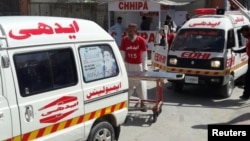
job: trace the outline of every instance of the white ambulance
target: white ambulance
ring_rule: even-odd
[[[249,20],[243,15],[238,12],[227,12],[218,15],[218,10],[211,8],[204,8],[200,9],[196,9],[195,12],[197,15],[185,23],[178,32],[168,53],[167,58],[166,71],[171,72],[185,73],[185,79],[182,81],[173,81],[176,90],[182,90],[184,84],[204,85],[215,86],[215,88],[219,88],[219,94],[226,98],[226,97],[230,97],[233,91],[235,80],[244,75],[247,69],[247,62],[248,58],[247,54],[237,54],[231,51],[233,49],[237,50],[237,49],[245,47],[246,43],[246,39],[240,34],[240,28],[244,25],[250,25]]]
[[[85,140],[92,141],[101,139],[113,141],[118,139],[120,131],[120,127],[125,121],[128,111],[128,79],[125,67],[121,56],[117,46],[113,38],[97,24],[91,21],[71,18],[32,16],[8,16],[4,17],[0,17],[0,56],[1,60],[0,71],[0,141],[24,141],[33,140],[68,141]],[[113,67],[105,67],[106,58],[112,58]]]

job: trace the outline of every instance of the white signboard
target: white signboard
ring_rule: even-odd
[[[108,4],[108,10],[111,11],[148,11],[146,12],[151,11],[159,11],[161,7],[160,4],[154,2],[143,0],[128,0],[124,1],[120,1],[110,2]]]
[[[168,49],[163,46],[155,46],[154,49],[152,56],[152,63],[154,67],[158,67],[163,70],[164,70],[165,67],[167,63],[167,59]]]

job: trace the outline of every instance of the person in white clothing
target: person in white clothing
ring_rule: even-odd
[[[111,32],[118,46],[119,47],[120,47],[123,33],[124,32],[121,22],[122,24],[122,17],[117,17],[117,21],[116,24],[115,24],[110,28],[110,32]]]

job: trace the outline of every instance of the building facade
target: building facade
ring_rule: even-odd
[[[0,11],[0,15],[37,15],[52,16],[71,17],[87,19],[95,21],[105,29],[108,29],[108,24],[107,24],[109,19],[108,14],[108,3],[100,4],[91,1],[81,0],[10,0],[1,0],[0,3],[1,7]],[[195,1],[187,5],[175,6],[171,6],[174,10],[179,11],[187,11],[192,15],[193,10],[197,8],[209,7],[210,8],[228,8],[228,0],[193,0]],[[248,8],[250,4],[250,0],[238,0],[242,3]],[[116,19],[110,19],[114,21]]]
[[[106,3],[100,4],[93,2],[84,2],[81,0],[20,0],[20,10],[23,16],[24,15],[38,15],[51,16],[55,16],[70,17],[87,19],[95,21],[105,29],[108,30],[108,19],[109,21],[108,12],[108,4]],[[177,6],[171,6],[171,8],[176,10],[177,11],[192,11],[192,9],[194,9],[198,7],[205,7],[206,2],[205,1],[207,0],[193,0],[195,1],[187,5]],[[115,19],[111,19],[111,21],[115,21]]]

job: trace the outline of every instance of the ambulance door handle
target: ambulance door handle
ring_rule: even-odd
[[[34,117],[33,108],[30,104],[29,106],[26,106],[25,109],[25,118],[27,122],[31,122],[32,121]]]
[[[4,116],[2,112],[0,112],[0,120],[3,119]]]

